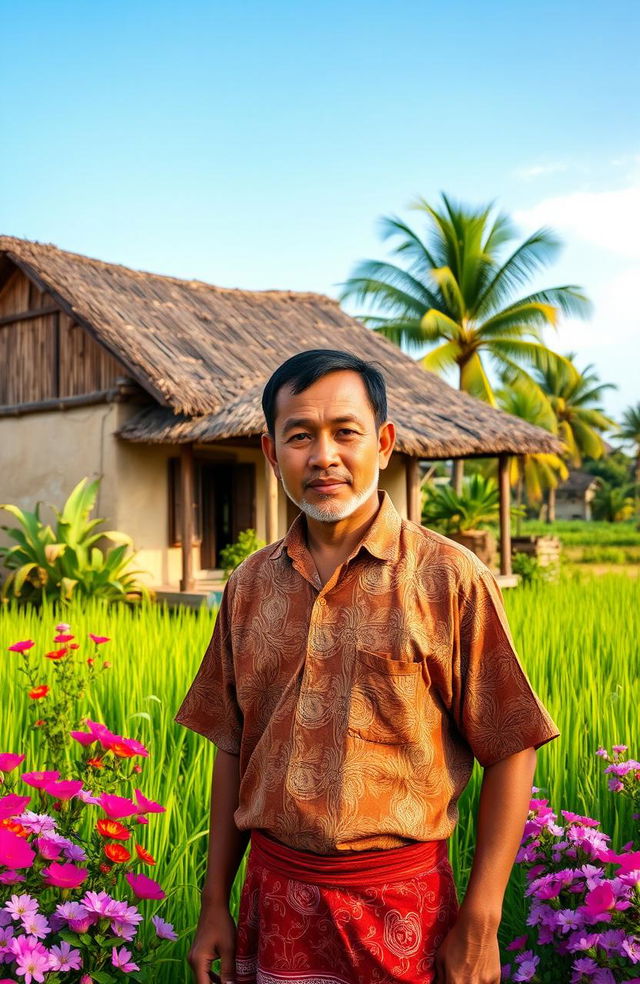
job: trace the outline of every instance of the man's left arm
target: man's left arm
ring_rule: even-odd
[[[537,753],[531,746],[484,768],[476,830],[476,847],[468,886],[456,923],[447,935],[436,956],[436,983],[441,984],[499,984],[501,973],[497,934],[501,918],[504,895],[522,836],[528,812]]]

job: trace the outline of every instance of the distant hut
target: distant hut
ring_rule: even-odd
[[[592,503],[597,491],[603,484],[599,477],[580,470],[572,470],[569,475],[568,479],[557,487],[555,498],[555,520],[592,520]]]
[[[142,272],[11,237],[0,237],[0,444],[2,460],[1,499],[32,507],[35,499],[58,503],[82,475],[102,476],[98,513],[131,535],[139,551],[138,565],[150,571],[153,585],[190,591],[220,565],[220,550],[250,526],[268,543],[283,535],[295,511],[262,459],[259,438],[264,426],[259,397],[267,377],[286,357],[309,348],[326,347],[350,350],[381,365],[387,378],[390,415],[397,424],[398,444],[382,480],[401,514],[420,522],[419,460],[499,456],[502,521],[501,572],[510,575],[508,458],[513,454],[558,451],[557,440],[550,434],[456,390],[423,369],[397,347],[347,315],[333,299],[313,293],[234,290]]]

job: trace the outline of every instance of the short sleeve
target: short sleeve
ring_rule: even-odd
[[[474,566],[466,584],[461,585],[458,603],[457,650],[454,654],[452,690],[454,696],[453,709],[457,726],[481,766],[489,766],[529,747],[537,748],[559,735],[558,729],[532,688],[515,650],[498,584],[488,568]]]
[[[237,702],[235,676],[231,637],[232,601],[233,589],[230,582],[226,583],[211,639],[195,677],[174,719],[178,723],[206,737],[222,750],[234,754],[239,754],[242,734],[242,715]]]

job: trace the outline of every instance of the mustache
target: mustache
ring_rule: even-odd
[[[328,475],[324,474],[315,475],[304,481],[304,486],[305,488],[311,485],[311,483],[318,481],[342,481],[348,484],[352,484],[352,477],[347,473],[332,473]]]

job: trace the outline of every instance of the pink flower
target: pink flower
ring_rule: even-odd
[[[15,768],[22,762],[23,762],[26,756],[17,754],[7,753],[2,753],[0,756],[0,771],[7,773],[11,771]]]
[[[64,800],[68,800],[74,796],[82,789],[83,783],[79,780],[68,780],[64,781],[54,781],[50,782],[43,787],[46,793],[57,799]]]
[[[35,788],[43,789],[49,783],[59,779],[60,775],[59,771],[34,771],[36,772],[25,773],[21,775],[22,780],[29,785]]]
[[[64,632],[69,631],[71,627],[70,624],[66,623],[60,623],[55,626],[55,628],[56,632],[60,633]]]
[[[513,940],[507,947],[507,950],[512,951],[516,951],[524,949],[527,943],[527,935],[523,935]],[[157,917],[153,917],[154,919]]]
[[[6,828],[0,828],[0,865],[12,870],[26,868],[30,868],[33,864],[36,855],[34,851],[24,839]]]
[[[47,950],[40,944],[35,944],[31,948],[20,951],[16,957],[16,973],[20,976],[24,975],[24,980],[25,984],[30,984],[34,981],[40,984],[45,980],[45,974],[49,968],[49,955]]]
[[[9,869],[6,870],[0,873],[0,884],[14,885],[26,880],[25,876]]]
[[[61,863],[53,862],[41,871],[46,884],[62,888],[76,888],[84,882],[89,874],[88,869],[80,868],[71,863]]]
[[[97,645],[99,645],[110,641],[110,638],[89,633],[89,638]]]
[[[99,804],[110,819],[120,819],[127,816],[132,816],[138,812],[138,806],[130,799],[112,794],[103,793],[97,798]]]
[[[54,637],[54,643],[66,643],[71,641],[74,639],[74,635],[66,633],[62,633]]]
[[[38,910],[38,901],[28,894],[24,893],[20,895],[12,894],[10,901],[6,902],[4,908],[14,919],[21,919],[24,915],[35,914]]]
[[[7,648],[11,651],[22,653],[30,649],[35,645],[34,641],[30,640],[25,640],[12,644]]]
[[[16,794],[10,794],[0,798],[0,820],[16,816],[22,812],[31,798],[30,796],[20,796]]]
[[[582,816],[568,811],[562,810],[561,812],[563,816],[568,823],[577,823],[583,826],[590,827],[595,827],[599,826],[599,821],[591,818]]]
[[[139,814],[152,813],[158,813],[165,812],[166,808],[158,803],[145,797],[140,790],[136,788],[134,792],[137,801],[139,805]]]
[[[613,752],[616,754],[621,754],[627,751],[628,750],[628,746],[621,744],[619,745],[614,745],[613,748]]]
[[[74,739],[84,746],[88,746],[98,739],[97,738],[96,735],[91,732],[71,731],[70,734]]]
[[[125,877],[134,893],[138,898],[159,899],[165,898],[165,894],[161,887],[157,882],[145,875],[141,874],[126,873]]]
[[[82,961],[80,951],[76,949],[72,949],[68,942],[64,941],[59,945],[52,945],[50,952],[50,969],[60,971],[76,970],[81,968]]]
[[[114,946],[112,949],[112,962],[113,966],[125,972],[129,972],[139,970],[139,966],[129,960],[132,956],[131,952],[124,947],[121,947],[119,951]]]
[[[38,913],[34,913],[29,915],[24,915],[21,920],[23,928],[27,934],[39,939],[43,939],[50,933],[50,927],[46,917]]]

